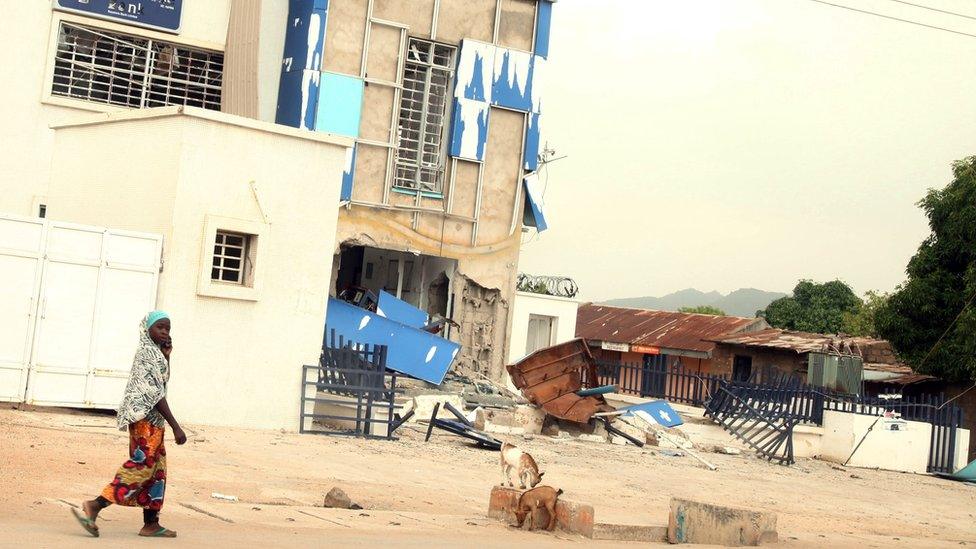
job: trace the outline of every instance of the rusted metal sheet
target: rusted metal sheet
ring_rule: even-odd
[[[594,361],[586,342],[581,339],[578,339],[536,351],[507,368],[513,383],[532,404],[541,407],[549,414],[558,418],[580,423],[587,423],[596,411],[609,408],[601,395],[581,397],[574,393],[583,387],[583,379],[590,386],[598,385]]]
[[[584,304],[579,307],[577,317],[576,336],[589,340],[626,343],[639,346],[703,352],[710,353],[716,345],[710,339],[729,334],[761,329],[769,326],[762,319],[634,309],[591,304]]]

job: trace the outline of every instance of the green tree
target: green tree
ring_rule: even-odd
[[[930,189],[918,204],[927,216],[931,233],[921,244],[906,268],[907,278],[877,312],[875,320],[879,335],[890,341],[901,356],[919,371],[953,381],[976,379],[976,309],[972,300],[976,294],[976,155],[953,163],[953,181],[942,190]]]
[[[887,301],[889,297],[888,294],[884,294],[873,291],[866,292],[863,304],[858,311],[845,313],[843,317],[842,327],[841,332],[854,336],[879,337],[876,327],[875,319],[877,312]]]
[[[816,283],[810,280],[801,280],[794,289],[792,295],[775,300],[764,310],[756,313],[774,327],[792,330],[820,333],[837,333],[842,331],[845,314],[856,314],[862,306],[862,302],[846,283],[836,280],[824,283]]]
[[[678,309],[678,312],[685,313],[691,313],[721,316],[727,316],[726,312],[716,307],[708,305],[700,305],[702,306],[688,307],[682,307]]]

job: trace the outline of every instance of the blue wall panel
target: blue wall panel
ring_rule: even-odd
[[[552,7],[552,2],[545,0],[540,0],[537,6],[536,34],[534,50],[534,53],[544,58],[548,58],[550,29],[551,25]]]
[[[541,115],[538,113],[528,113],[528,124],[524,144],[524,170],[534,171],[538,169],[538,157],[540,145],[540,123]]]
[[[413,328],[336,299],[329,297],[327,310],[326,325],[327,329],[336,331],[336,335],[355,343],[384,345],[388,347],[387,368],[439,385],[459,352],[459,344],[424,331]]]
[[[527,112],[532,111],[532,100],[531,87],[533,56],[529,53],[502,48],[497,48],[495,56],[495,65],[493,77],[491,104]]]
[[[355,145],[347,150],[344,170],[342,176],[342,183],[340,193],[340,200],[345,201],[351,200],[352,195],[357,147]]]
[[[494,69],[496,47],[491,44],[465,39],[462,43],[456,72],[455,97],[484,102],[491,102],[492,80]]]
[[[282,73],[280,78],[276,117],[276,123],[302,129],[315,130],[315,123],[316,107],[319,94],[319,71],[303,70]]]
[[[484,161],[485,147],[487,140],[490,105],[484,102],[455,98],[454,103],[451,139],[451,156],[469,160]]]
[[[283,72],[305,70],[321,70],[327,17],[328,0],[291,0],[289,8],[282,65]]]
[[[316,131],[332,133],[352,137],[359,137],[359,131],[364,85],[364,81],[359,78],[323,71],[320,84],[315,127]]]
[[[543,207],[543,198],[537,174],[529,174],[523,178],[526,194],[524,217],[524,224],[530,226],[535,226],[540,233],[548,228]]]

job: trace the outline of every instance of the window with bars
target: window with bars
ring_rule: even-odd
[[[403,87],[397,132],[397,144],[394,188],[420,192],[442,193],[446,160],[445,141],[450,99],[450,88],[453,82],[456,48],[450,46],[410,37],[404,67]]]
[[[211,275],[211,280],[222,282],[246,285],[249,259],[249,245],[250,235],[218,231],[216,234]]]
[[[51,95],[126,107],[139,108],[172,105],[184,105],[220,110],[223,67],[223,53],[188,47],[172,43],[104,30],[62,21],[59,28],[54,64],[54,72]]]

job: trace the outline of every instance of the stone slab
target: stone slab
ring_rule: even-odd
[[[561,497],[556,502],[556,528],[565,532],[592,538],[594,533],[594,513],[592,505],[565,499]],[[489,500],[488,517],[514,526],[517,522],[514,511],[518,503],[518,499],[525,490],[497,485],[492,488]],[[534,510],[535,524],[547,524],[549,519],[548,512],[544,508]]]
[[[728,546],[755,546],[765,543],[775,543],[778,539],[775,513],[753,511],[715,505],[672,497],[668,528],[668,542],[676,543],[710,544]]]

